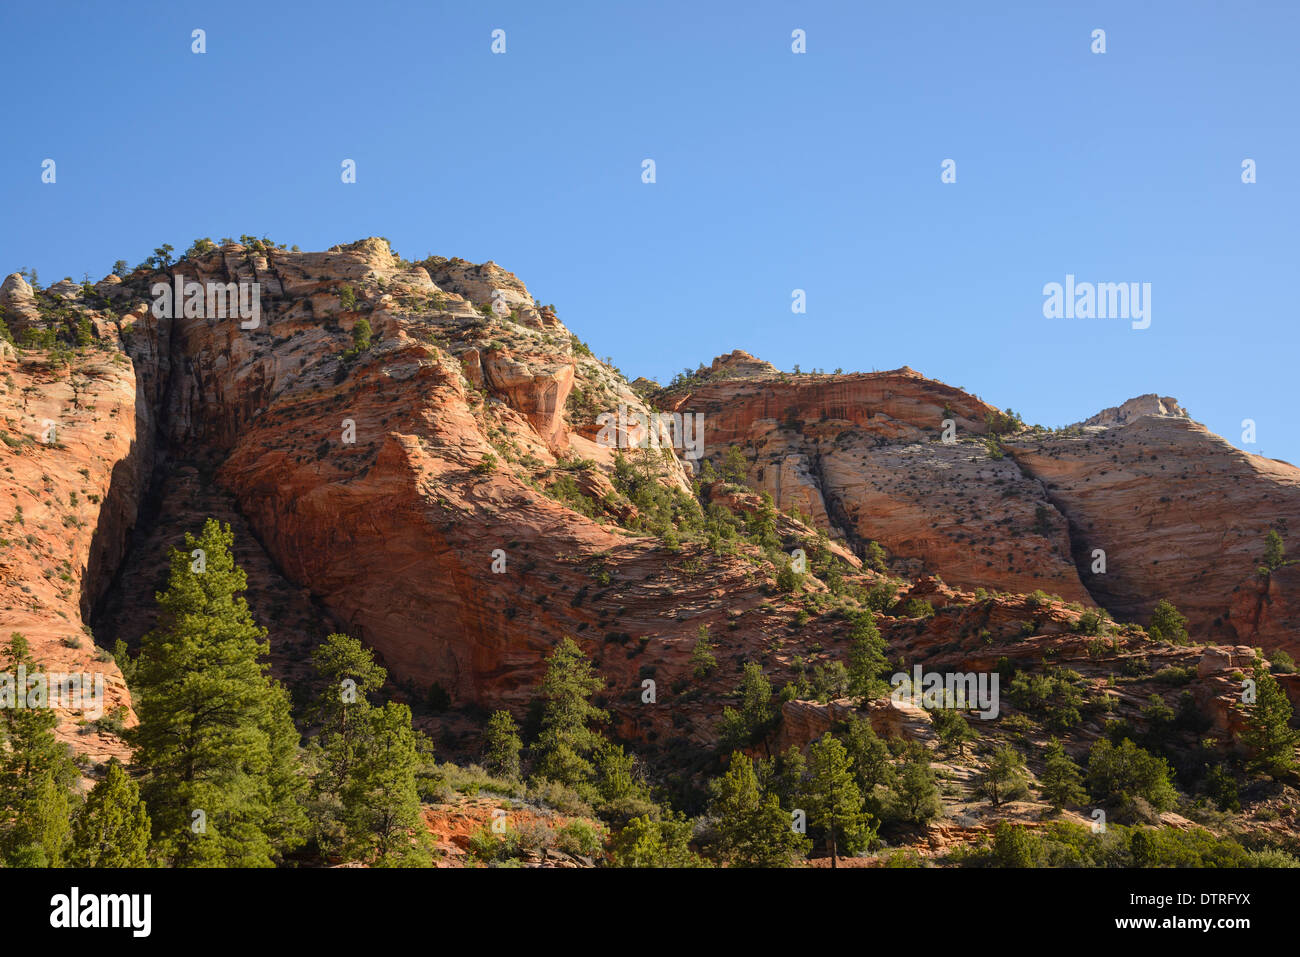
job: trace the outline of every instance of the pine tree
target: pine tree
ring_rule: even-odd
[[[1043,798],[1058,810],[1068,805],[1080,805],[1086,800],[1087,795],[1082,786],[1082,771],[1069,757],[1060,741],[1053,737],[1049,742],[1045,750],[1045,769],[1040,781],[1040,789]]]
[[[198,538],[187,532],[184,551],[171,549],[168,588],[158,595],[158,625],[143,638],[136,676],[138,726],[129,733],[137,765],[144,772],[140,790],[151,815],[155,847],[163,860],[175,866],[269,866],[298,842],[306,821],[298,801],[306,782],[297,769],[298,736],[289,718],[285,693],[267,674],[265,630],[256,625],[241,594],[246,588],[246,574],[233,562],[231,529],[209,518]],[[196,549],[203,557],[191,560]]]
[[[1285,564],[1285,549],[1283,540],[1276,530],[1270,529],[1266,537],[1264,565],[1270,571],[1275,570]]]
[[[612,855],[616,866],[644,868],[675,868],[703,866],[704,862],[690,849],[689,844],[693,831],[693,824],[681,814],[669,811],[657,820],[649,816],[633,818],[617,835],[612,845]]]
[[[870,612],[863,612],[853,618],[848,637],[851,643],[848,655],[847,666],[850,682],[849,691],[862,702],[885,694],[888,688],[881,676],[889,666],[885,656],[886,645]]]
[[[375,662],[373,653],[358,640],[346,634],[332,633],[312,652],[312,666],[320,677],[323,688],[315,703],[313,716],[324,732],[337,732],[346,727],[349,708],[359,702],[364,703],[368,694],[379,690],[387,679],[387,671]]]
[[[322,728],[312,743],[311,755],[318,770],[312,785],[312,802],[316,842],[323,852],[382,866],[421,866],[430,863],[427,835],[422,825],[416,775],[422,762],[420,737],[412,727],[409,707],[392,703],[376,708],[367,696],[383,687],[387,671],[375,662],[373,652],[352,636],[337,633],[329,635],[312,654],[313,665],[319,676],[321,690],[312,710]]]
[[[495,776],[509,780],[519,780],[521,772],[520,754],[523,744],[514,720],[508,711],[499,710],[492,714],[485,728],[482,747],[482,759],[485,769]]]
[[[777,797],[782,808],[788,812],[793,811],[800,803],[804,791],[807,767],[806,759],[802,751],[795,745],[790,745],[785,752],[774,757],[759,760],[757,768],[758,779],[762,790]]]
[[[900,818],[908,823],[922,824],[942,814],[942,802],[928,752],[923,746],[910,747],[899,778],[895,805]]]
[[[312,787],[318,808],[323,795],[338,795],[348,780],[357,759],[357,749],[368,727],[368,713],[371,708],[367,695],[381,688],[388,677],[386,670],[374,661],[373,653],[358,640],[345,634],[332,633],[312,652],[312,664],[320,680],[320,689],[310,711],[321,729],[316,739],[314,755],[318,770]]]
[[[994,831],[993,856],[999,867],[1008,868],[1027,868],[1036,866],[1038,858],[1036,845],[1027,828],[1004,821],[998,823]]]
[[[565,637],[547,660],[548,666],[539,691],[543,702],[541,732],[536,746],[538,754],[536,776],[567,785],[587,797],[592,794],[591,780],[594,769],[587,756],[600,745],[604,738],[589,725],[607,720],[607,713],[590,703],[590,697],[603,688],[605,682],[571,638]]]
[[[1292,771],[1295,766],[1295,750],[1300,740],[1300,733],[1291,729],[1288,725],[1294,713],[1289,700],[1277,681],[1261,663],[1257,663],[1253,673],[1256,689],[1256,699],[1253,705],[1247,707],[1247,720],[1242,739],[1249,753],[1247,768],[1278,778]]]
[[[976,785],[977,793],[986,798],[994,805],[1026,796],[1028,792],[1028,777],[1023,756],[1016,748],[1008,745],[995,752],[985,771],[979,778]]]
[[[712,654],[713,647],[708,626],[702,624],[699,628],[696,642],[693,647],[689,663],[692,667],[692,673],[697,680],[702,680],[718,667],[716,657]]]
[[[420,762],[416,731],[412,728],[410,708],[406,705],[389,702],[381,707],[369,708],[357,718],[365,723],[356,756],[356,762],[341,792],[343,822],[347,830],[349,850],[354,857],[382,866],[426,866],[431,862],[416,784],[416,775]]]
[[[838,849],[842,846],[851,851],[865,846],[874,834],[874,827],[869,814],[865,811],[863,797],[853,778],[850,758],[844,746],[828,732],[810,746],[808,760],[809,776],[805,792],[809,823],[823,828],[833,867],[837,866]]]
[[[719,733],[720,746],[725,750],[751,746],[765,739],[776,719],[771,701],[772,691],[770,682],[758,663],[749,662],[743,666],[740,687],[736,690],[740,698],[740,709],[724,708]]]
[[[1152,639],[1177,644],[1186,644],[1190,640],[1186,627],[1187,621],[1168,600],[1160,599],[1153,609],[1148,631]]]
[[[73,822],[69,864],[75,867],[122,868],[147,866],[150,831],[150,820],[136,784],[126,773],[118,761],[112,760],[104,779],[95,784]]]
[[[966,745],[978,737],[960,711],[952,708],[939,708],[930,712],[936,732],[945,747],[956,750],[959,755],[964,755]]]
[[[889,749],[885,741],[876,734],[869,721],[853,714],[849,719],[842,740],[850,757],[855,780],[863,795],[866,807],[875,817],[881,817],[885,801],[876,792],[878,787],[886,789],[894,787],[896,776]]]
[[[0,695],[0,796],[0,859],[10,866],[60,867],[68,839],[72,789],[79,775],[66,745],[55,739],[56,713],[34,697],[44,685],[22,688],[13,683],[11,701]],[[28,641],[16,631],[11,636],[4,669],[13,681],[21,664],[29,678],[42,670],[30,656]]]
[[[1167,810],[1174,805],[1177,795],[1170,779],[1171,770],[1165,760],[1149,753],[1127,738],[1122,739],[1118,747],[1102,737],[1090,749],[1086,780],[1091,795],[1098,800],[1128,805],[1136,798],[1142,798],[1157,811]]]
[[[776,795],[761,792],[751,759],[741,751],[734,751],[731,756],[726,775],[710,784],[713,796],[710,812],[717,822],[722,855],[732,866],[753,867],[786,867],[794,858],[806,855],[808,841],[793,829],[790,814],[783,810]]]
[[[865,564],[874,570],[883,573],[888,571],[887,557],[884,548],[875,541],[870,541],[866,547]]]

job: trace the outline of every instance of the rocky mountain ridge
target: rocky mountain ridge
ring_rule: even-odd
[[[168,546],[209,513],[237,524],[254,610],[270,630],[275,669],[292,682],[309,648],[331,629],[365,640],[413,700],[435,685],[451,699],[452,712],[431,718],[451,747],[469,746],[477,708],[527,709],[547,652],[562,635],[575,636],[605,675],[618,734],[673,753],[683,768],[714,744],[717,719],[743,661],[759,658],[778,686],[844,650],[844,622],[816,568],[793,595],[774,586],[772,555],[746,542],[650,533],[645,482],[632,495],[627,463],[670,501],[684,529],[692,508],[761,519],[765,491],[782,514],[771,529],[785,553],[822,542],[851,581],[932,602],[934,618],[886,623],[892,654],[972,668],[1008,655],[1028,663],[1053,636],[1070,636],[1083,609],[1099,605],[1120,620],[1144,621],[1158,598],[1170,597],[1188,618],[1193,643],[1298,651],[1294,565],[1259,574],[1264,534],[1300,527],[1300,469],[1240,452],[1190,419],[1173,400],[1144,395],[1065,430],[1030,429],[985,401],[911,371],[792,375],[738,350],[669,388],[627,384],[500,266],[453,259],[401,260],[382,239],[370,239],[314,254],[232,242],[86,286],[64,281],[38,293],[16,274],[0,287],[2,315],[19,343],[58,328],[83,334],[84,348],[66,355],[40,347],[0,350],[0,421],[5,429],[0,604],[4,627],[28,635],[41,661],[104,672],[114,706],[130,706],[122,675],[102,648],[143,635]],[[601,444],[599,416],[622,405],[633,411],[703,414],[706,458],[694,464],[669,446],[653,454]],[[255,329],[229,318],[154,316],[151,287],[179,275],[197,283],[259,283],[262,313]],[[123,751],[119,741],[69,716],[60,733],[98,761]],[[696,680],[689,657],[702,627],[715,637],[720,668]],[[1205,701],[1228,695],[1217,670],[1206,675]],[[887,565],[864,567],[871,542],[885,547]],[[646,679],[669,707],[644,707]],[[1063,651],[1083,656],[1084,638],[1061,638]]]

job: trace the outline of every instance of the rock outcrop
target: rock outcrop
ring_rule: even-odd
[[[871,374],[788,375],[739,350],[667,390],[633,389],[500,266],[453,259],[401,260],[383,240],[369,239],[316,254],[228,243],[164,269],[38,292],[14,275],[0,289],[0,301],[12,322],[74,325],[92,344],[69,357],[26,348],[4,353],[0,416],[5,428],[0,519],[0,630],[24,632],[42,662],[103,671],[114,707],[130,701],[108,648],[119,638],[133,646],[148,628],[167,547],[210,514],[233,524],[255,614],[270,631],[273,668],[291,684],[303,679],[310,648],[332,630],[347,630],[376,650],[401,696],[422,701],[435,685],[453,701],[442,739],[459,745],[458,712],[506,706],[523,716],[553,645],[572,635],[603,672],[614,734],[667,752],[688,771],[711,754],[721,713],[746,661],[759,661],[777,689],[845,656],[849,617],[812,570],[794,593],[775,586],[775,561],[797,548],[827,555],[860,592],[883,587],[889,660],[991,670],[1002,660],[1028,668],[1048,657],[1088,665],[1098,700],[1110,694],[1136,714],[1144,699],[1106,690],[1106,669],[1164,660],[1197,676],[1194,689],[1227,738],[1234,734],[1230,675],[1200,643],[1295,648],[1296,566],[1257,574],[1266,530],[1300,529],[1300,470],[1237,451],[1192,421],[1172,399],[1143,396],[1065,431],[1024,429],[981,399],[906,369]],[[637,530],[639,503],[617,491],[615,465],[624,454],[657,490],[686,498],[696,478],[705,500],[742,522],[766,522],[765,491],[783,513],[770,520],[769,543],[654,537]],[[659,452],[612,447],[602,440],[602,413],[648,414],[651,408],[704,415],[707,470],[696,477],[661,429]],[[1157,647],[1134,628],[1105,643],[1080,632],[1082,606],[1099,604],[1121,618],[1143,618],[1162,596],[1188,614],[1198,650]],[[154,314],[151,287],[180,278],[202,284],[258,284],[260,316]],[[802,744],[838,720],[836,708],[798,699],[785,704],[785,741]],[[69,712],[59,733],[102,761],[125,747]],[[924,718],[892,707],[870,713],[882,732],[929,740]],[[710,635],[718,667],[699,674],[691,653],[701,634]],[[886,569],[864,568],[870,541],[888,550]],[[737,468],[733,447],[743,453],[744,484],[718,478]],[[1106,572],[1093,572],[1094,549],[1106,550]]]

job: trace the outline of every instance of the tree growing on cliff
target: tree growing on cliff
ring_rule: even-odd
[[[79,774],[66,746],[55,738],[56,713],[31,697],[41,685],[28,691],[11,684],[0,696],[0,782],[0,859],[9,866],[24,867],[60,866],[68,840],[70,808],[73,802],[73,786]],[[30,675],[42,670],[30,655],[29,645],[22,633],[11,634],[3,669],[13,676],[21,665]],[[26,695],[21,707],[16,707],[15,694]]]
[[[732,866],[749,867],[784,867],[807,853],[808,840],[792,828],[790,814],[783,810],[776,795],[764,792],[759,785],[752,760],[742,752],[736,751],[731,754],[727,773],[711,783],[712,800],[709,813],[715,820],[720,836],[719,846],[723,858]]]
[[[850,694],[856,697],[862,703],[885,694],[889,688],[880,676],[889,668],[886,656],[886,645],[878,630],[871,612],[862,612],[853,617],[848,636],[851,643],[847,658]]]
[[[725,707],[722,714],[719,736],[721,749],[725,751],[752,746],[764,741],[778,719],[772,705],[772,690],[770,682],[758,663],[750,662],[744,665],[740,685],[736,693],[740,699],[740,708]]]
[[[708,625],[700,624],[697,639],[693,647],[689,663],[692,667],[692,672],[695,678],[701,680],[717,669],[718,665],[716,658],[712,652],[713,646]]]
[[[268,674],[266,632],[255,623],[243,596],[248,579],[232,557],[233,532],[210,518],[198,537],[186,532],[184,550],[171,549],[168,587],[156,596],[160,612],[156,627],[143,638],[136,676],[138,726],[129,733],[137,767],[143,772],[141,790],[152,819],[154,844],[162,860],[177,866],[269,866],[301,841],[307,824],[299,801],[306,783],[297,759],[299,736],[289,714],[288,695]]]
[[[1264,562],[1264,569],[1269,572],[1276,570],[1286,564],[1284,540],[1276,530],[1270,529],[1266,536]]]
[[[604,740],[590,725],[607,720],[607,713],[590,703],[590,697],[603,688],[605,683],[573,640],[565,636],[547,660],[548,667],[539,690],[543,701],[541,729],[535,749],[537,760],[533,775],[566,785],[590,800],[594,793],[591,784],[594,768],[588,757]]]
[[[864,562],[867,566],[876,571],[883,573],[888,572],[888,562],[887,555],[883,547],[877,542],[873,540],[868,543],[865,550]]]
[[[150,820],[136,784],[127,774],[119,762],[114,759],[109,765],[105,778],[95,784],[73,822],[68,862],[73,867],[118,868],[147,866],[150,834]]]
[[[1276,779],[1286,775],[1295,769],[1295,750],[1300,741],[1300,733],[1291,729],[1289,723],[1293,715],[1292,705],[1277,681],[1261,663],[1256,663],[1253,673],[1256,689],[1256,699],[1253,705],[1247,706],[1246,728],[1241,738],[1249,753],[1248,768],[1253,771],[1265,773]]]
[[[359,317],[354,324],[351,331],[353,342],[352,347],[344,352],[344,360],[350,360],[371,348],[372,329],[367,319]]]
[[[1157,641],[1164,641],[1174,644],[1185,644],[1190,640],[1186,629],[1187,619],[1181,615],[1173,604],[1165,599],[1160,599],[1153,609],[1148,630],[1151,638]]]

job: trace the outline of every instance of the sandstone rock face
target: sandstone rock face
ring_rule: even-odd
[[[823,703],[798,700],[785,702],[782,708],[782,718],[776,750],[781,752],[792,746],[803,748],[858,714],[858,709],[849,698]],[[871,701],[864,715],[874,731],[882,737],[895,737],[932,746],[938,741],[929,715],[923,708],[885,698]]]
[[[666,689],[684,675],[702,610],[722,629],[721,597],[732,613],[772,623],[791,613],[764,601],[765,581],[743,557],[721,558],[699,549],[675,554],[657,542],[581,516],[541,491],[571,451],[597,462],[594,470],[575,472],[588,489],[610,488],[602,472],[615,453],[594,443],[597,413],[624,404],[636,412],[646,408],[619,377],[574,346],[558,320],[542,318],[522,284],[503,270],[451,261],[417,265],[397,260],[384,242],[367,241],[323,253],[253,254],[234,244],[178,265],[168,275],[141,277],[108,286],[136,369],[141,422],[158,437],[158,463],[166,475],[152,535],[139,546],[153,556],[208,513],[231,520],[254,540],[237,557],[250,574],[250,590],[277,596],[269,611],[253,606],[271,632],[273,662],[282,676],[294,676],[292,657],[306,658],[308,633],[344,629],[374,646],[396,681],[420,694],[437,682],[460,704],[525,706],[551,648],[564,634],[576,637],[609,675],[611,704],[631,732],[643,737],[668,733],[671,710],[636,709],[642,672],[652,670]],[[261,323],[248,330],[235,318],[156,318],[142,299],[153,282],[178,275],[199,283],[258,282],[261,290]],[[130,642],[150,627],[151,614],[111,602],[104,616]],[[501,316],[468,299],[501,288],[511,294],[518,315]],[[372,348],[347,358],[351,328],[364,316],[372,328]],[[160,567],[156,556],[121,571],[138,591]],[[684,488],[682,463],[667,450],[662,482]],[[317,616],[295,605],[295,588],[320,604]],[[199,474],[231,496],[223,503],[202,490]],[[352,311],[341,308],[340,287],[347,284],[358,302]],[[685,586],[677,569],[686,560],[695,566]],[[502,574],[491,571],[498,548],[506,561]]]
[[[1197,667],[1198,677],[1204,677],[1237,671],[1249,673],[1254,664],[1255,656],[1253,648],[1246,646],[1206,647]]]
[[[1239,596],[1240,605],[1234,610],[1234,589],[1254,581],[1269,528],[1300,528],[1300,468],[1240,451],[1183,415],[1144,415],[1123,425],[1054,438],[1008,440],[1005,445],[1017,464],[1043,482],[1052,501],[1069,522],[1072,545],[1084,581],[1095,600],[1121,619],[1146,621],[1157,599],[1168,597],[1188,619],[1193,639],[1258,644],[1259,618],[1247,594]],[[1285,588],[1294,578],[1279,574],[1274,617],[1265,616],[1265,631],[1277,642],[1300,622],[1286,611]],[[1105,550],[1106,572],[1092,573],[1093,549]]]
[[[27,639],[32,657],[50,672],[92,676],[101,676],[105,684],[104,715],[125,707],[128,727],[134,720],[125,683],[111,656],[97,649],[88,627],[92,610],[109,585],[110,575],[125,552],[148,475],[151,452],[147,420],[137,414],[137,383],[130,364],[120,354],[92,352],[69,367],[22,359],[7,368],[0,394],[0,464],[5,478],[0,503],[0,638],[7,654],[9,635],[17,631]],[[128,754],[118,738],[95,731],[90,707],[78,709],[59,708],[58,736],[98,762]]]
[[[908,573],[938,572],[953,583],[1025,591],[1042,588],[1072,600],[1090,601],[1073,563],[1066,522],[1052,504],[1041,484],[1007,459],[993,459],[983,443],[970,437],[986,433],[985,416],[997,411],[978,399],[906,369],[885,373],[826,376],[756,375],[747,361],[744,379],[711,379],[663,399],[673,410],[704,412],[708,455],[719,460],[729,446],[741,447],[750,457],[749,483],[770,492],[780,509],[798,509],[831,535],[861,549],[869,540],[881,543]],[[942,442],[945,419],[953,422],[953,444]],[[725,356],[713,365],[724,370],[730,365]]]
[[[1238,640],[1263,648],[1266,654],[1280,649],[1293,657],[1300,656],[1300,586],[1300,565],[1289,564],[1263,575],[1255,574],[1234,589],[1229,597],[1227,618]]]
[[[1192,687],[1229,740],[1238,730],[1230,676],[1241,650],[1161,647],[1133,629],[1101,644],[1080,633],[1079,604],[1098,603],[1130,619],[1167,594],[1191,618],[1197,642],[1293,647],[1295,566],[1256,576],[1267,527],[1283,531],[1297,504],[1295,468],[1236,452],[1186,417],[1172,400],[1143,396],[1060,435],[1022,430],[995,442],[996,408],[906,368],[886,373],[790,376],[737,351],[675,389],[643,399],[500,266],[435,257],[413,264],[372,238],[320,253],[255,250],[231,243],[162,271],[58,290],[59,303],[88,321],[98,342],[65,364],[22,348],[5,361],[0,398],[5,472],[0,473],[0,634],[22,630],[42,661],[103,671],[114,703],[128,703],[117,667],[77,634],[91,622],[98,644],[134,643],[153,625],[152,601],[169,547],[211,515],[232,523],[255,617],[270,630],[273,669],[291,684],[305,677],[309,650],[332,630],[345,630],[373,646],[408,701],[440,684],[458,707],[526,709],[553,645],[572,635],[601,670],[614,734],[668,751],[683,768],[715,747],[717,723],[746,661],[759,661],[777,689],[845,656],[848,624],[825,583],[810,576],[795,596],[778,592],[770,563],[755,545],[670,544],[624,528],[639,506],[616,496],[612,466],[624,454],[669,490],[689,491],[692,475],[659,428],[660,451],[614,448],[602,441],[601,413],[702,412],[706,456],[719,467],[733,445],[746,455],[746,487],[716,480],[707,495],[742,518],[762,512],[761,490],[786,511],[771,523],[782,551],[814,546],[820,529],[858,586],[930,602],[933,617],[895,607],[880,617],[891,661],[970,671],[1065,660],[1135,715],[1153,686],[1105,687],[1117,667],[1170,666],[1199,673]],[[254,327],[227,316],[155,316],[150,287],[180,277],[199,283],[257,283],[262,314]],[[843,702],[786,704],[783,741],[803,745],[842,717]],[[869,712],[878,731],[929,740],[926,716],[883,702]],[[35,316],[53,299],[11,276],[2,290],[6,313]],[[70,713],[59,733],[99,758],[124,751],[118,738],[83,733]],[[698,678],[690,654],[703,629],[710,635],[719,667]],[[863,568],[858,554],[873,540],[889,549],[891,578]],[[1090,573],[1092,548],[1107,549],[1107,574]],[[364,318],[371,328],[370,348],[356,349],[353,334]],[[451,716],[439,727],[454,738],[474,723]],[[975,594],[978,586],[1018,594],[1043,589],[1059,597]],[[40,441],[47,420],[55,423],[58,442]],[[621,429],[620,447],[642,437]]]
[[[716,359],[710,371],[658,396],[673,410],[705,412],[707,455],[717,463],[730,445],[742,449],[750,461],[748,481],[860,552],[869,540],[886,546],[896,570],[911,575],[937,573],[956,585],[1026,592],[1039,588],[1069,600],[1103,606],[1119,619],[1145,621],[1157,600],[1168,596],[1188,618],[1196,640],[1241,641],[1300,652],[1300,620],[1291,609],[1300,572],[1286,565],[1264,580],[1255,575],[1268,529],[1300,528],[1300,469],[1239,451],[1192,420],[1174,398],[1142,395],[1060,432],[1013,430],[991,450],[984,438],[995,409],[970,395],[924,378],[909,369],[866,375],[788,375],[763,369],[751,356]],[[951,444],[942,441],[943,420],[952,421]],[[1105,572],[1095,571],[1098,550],[1105,551]]]
[[[0,285],[0,315],[5,321],[16,341],[26,329],[40,324],[40,317],[32,288],[20,274],[14,273],[8,275]]]
[[[1129,400],[1117,407],[1108,408],[1079,424],[1080,427],[1109,427],[1126,425],[1145,415],[1189,417],[1174,398],[1160,397],[1154,394],[1147,394]]]

